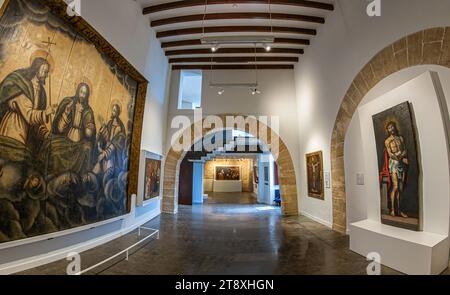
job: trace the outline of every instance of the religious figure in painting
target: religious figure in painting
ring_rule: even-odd
[[[60,173],[66,171],[72,171],[81,174],[87,172],[93,157],[93,150],[96,137],[96,127],[94,117],[94,112],[89,104],[90,88],[87,83],[80,83],[77,88],[75,96],[64,98],[59,105],[53,123],[51,140],[46,147],[51,150],[51,157],[49,167],[50,173]]]
[[[388,159],[387,166],[384,171],[389,171],[390,181],[391,184],[390,189],[388,207],[389,207],[391,216],[400,216],[405,218],[409,217],[402,211],[401,194],[404,190],[406,184],[408,164],[408,153],[404,142],[404,138],[399,134],[396,123],[391,121],[386,125],[386,131],[388,136],[385,141],[385,152]]]
[[[0,18],[0,197],[0,243],[17,240],[68,229],[116,217],[126,213],[128,208],[128,160],[130,152],[134,113],[134,104],[138,83],[105,54],[75,31],[71,25],[52,13],[42,0],[9,0],[2,6]],[[99,113],[110,110],[111,116],[106,122]],[[108,109],[112,95],[119,97]],[[96,126],[102,126],[98,132]]]
[[[320,193],[321,188],[320,185],[320,180],[321,182],[320,175],[320,163],[317,158],[318,157],[313,157],[309,166],[311,167],[312,173],[312,186],[311,188],[313,192]]]
[[[324,197],[323,173],[323,156],[321,151],[312,153],[306,155],[307,181],[308,196],[316,198],[323,199]]]
[[[29,68],[16,70],[7,76],[0,84],[0,135],[19,142],[24,145],[29,146],[39,147],[42,142],[50,133],[46,126],[51,114],[55,112],[53,107],[47,108],[47,97],[45,89],[45,84],[49,74],[50,66],[46,59],[40,57],[33,60],[32,64]]]
[[[72,142],[77,143],[84,141],[91,142],[95,137],[96,130],[93,110],[89,105],[90,87],[85,83],[80,83],[77,88],[75,96],[64,98],[60,104],[56,113],[53,126],[53,133],[57,135],[62,135]]]
[[[100,130],[97,141],[97,146],[99,153],[96,166],[94,168],[94,173],[98,174],[103,173],[113,175],[115,171],[121,171],[123,164],[123,151],[125,147],[126,135],[125,126],[120,118],[121,110],[120,106],[117,104],[112,105],[111,118],[106,125],[103,125]]]
[[[160,188],[161,161],[153,159],[147,158],[146,161],[145,183],[144,200],[147,200],[159,196]]]
[[[419,196],[420,192],[420,168],[418,158],[418,153],[415,133],[412,106],[407,102],[395,106],[373,116],[373,120],[376,143],[380,189],[381,205],[381,220],[383,224],[390,225],[412,230],[420,230],[420,200]]]

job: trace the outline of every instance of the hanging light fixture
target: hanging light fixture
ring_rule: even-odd
[[[271,0],[268,0],[269,17],[270,23],[270,27],[272,38],[274,35],[273,26],[272,15],[271,4]],[[264,43],[264,47],[267,53],[271,51],[271,47],[270,43],[266,43],[265,45]]]
[[[261,92],[262,91],[258,90],[258,88],[254,87],[256,88],[252,88],[251,90],[251,94],[254,95],[261,94]]]
[[[223,95],[225,91],[224,88],[219,88],[218,93],[218,95]]]
[[[257,57],[257,48],[255,43],[254,51],[255,49],[254,54],[255,72],[255,82],[254,87],[251,87],[250,90],[252,95],[260,94],[261,93],[258,89],[258,74]]]

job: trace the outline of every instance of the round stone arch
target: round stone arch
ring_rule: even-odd
[[[331,141],[332,192],[333,224],[333,229],[344,234],[346,231],[346,203],[345,182],[344,149],[345,138],[348,127],[355,112],[360,102],[371,89],[378,83],[385,78],[394,73],[409,67],[420,65],[438,65],[450,68],[450,27],[438,27],[421,31],[407,36],[386,47],[374,56],[355,77],[344,97],[340,106],[334,126]]]
[[[278,141],[278,158],[276,158],[278,169],[280,192],[282,199],[281,207],[283,215],[287,216],[292,215],[298,215],[298,204],[296,179],[293,161],[291,156],[286,146],[278,134],[274,132],[271,128],[260,121],[253,116],[221,114],[216,116],[220,118],[222,122],[226,122],[226,117],[232,116],[233,118],[242,117],[248,122],[257,126],[257,131],[261,128],[267,128],[267,136],[261,136],[257,134],[246,125],[245,130],[241,130],[254,136],[269,147],[272,143]],[[180,164],[186,153],[185,151],[176,151],[172,146],[166,156],[164,166],[163,195],[162,193],[162,211],[168,213],[177,213],[178,205],[178,195],[179,173]],[[192,124],[189,129],[188,127],[178,139],[181,144],[184,135],[190,138],[190,143],[196,142],[213,131],[217,131],[225,129],[203,128],[205,119]]]

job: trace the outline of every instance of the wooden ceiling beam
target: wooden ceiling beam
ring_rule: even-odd
[[[284,64],[265,64],[251,65],[233,64],[227,65],[229,64],[223,65],[225,64],[215,65],[201,64],[199,65],[172,65],[172,70],[229,70],[246,70],[244,69],[252,70],[259,69],[257,70],[274,69],[287,69],[291,70],[294,69],[294,65]]]
[[[151,26],[154,27],[172,24],[190,22],[208,20],[219,20],[242,19],[263,19],[284,20],[306,22],[324,24],[326,20],[322,17],[315,16],[294,14],[274,13],[244,12],[240,13],[215,13],[203,15],[203,14],[192,15],[188,15],[175,17],[162,19],[151,21]]]
[[[178,1],[149,6],[143,9],[143,14],[149,14],[164,11],[183,8],[190,7],[200,6],[204,6],[206,2],[205,0],[184,0],[182,1]],[[311,8],[330,11],[334,10],[333,4],[325,3],[316,1],[296,0],[272,0],[269,2],[273,5],[283,5],[300,7]],[[268,0],[208,0],[207,5],[232,4],[268,4]]]
[[[299,58],[297,57],[291,57],[269,56],[261,56],[255,57],[250,56],[246,57],[206,57],[184,58],[173,58],[169,59],[169,63],[210,63],[208,62],[215,63],[233,63],[258,62],[298,62]]]
[[[297,34],[310,35],[314,36],[318,32],[314,29],[310,29],[290,27],[273,27],[273,31],[270,26],[216,26],[214,27],[205,27],[204,29],[200,27],[196,28],[191,28],[171,30],[158,32],[156,36],[159,38],[178,36],[187,35],[199,34],[206,33],[225,33],[246,32],[277,33],[284,33]]]
[[[185,55],[194,55],[209,54],[213,54],[210,49],[205,48],[203,49],[196,49],[174,50],[166,51],[165,54],[166,56]],[[255,54],[255,48],[219,48],[214,54]],[[298,54],[296,55],[304,54],[304,49],[282,48],[272,48],[270,52],[271,53]],[[264,48],[256,48],[256,53],[267,53]]]
[[[163,48],[176,47],[189,46],[198,45],[202,45],[201,40],[199,39],[193,39],[191,40],[183,40],[179,41],[165,42],[161,43],[161,47]],[[309,45],[310,41],[306,39],[284,38],[275,38],[274,41],[275,44],[286,44],[305,45]]]

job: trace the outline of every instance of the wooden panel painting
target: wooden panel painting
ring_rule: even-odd
[[[323,169],[323,156],[321,151],[312,153],[306,155],[307,173],[307,184],[308,196],[324,200],[324,192]]]
[[[409,103],[405,102],[401,104],[373,116],[378,162],[381,202],[381,219],[382,223],[403,228],[414,230],[419,230],[420,226],[419,217],[419,167],[415,133],[413,119]]]
[[[241,180],[240,171],[241,173],[241,167],[239,166],[215,166],[215,180],[235,181],[240,180]]]
[[[63,230],[112,218],[127,213],[128,168],[137,82],[120,70],[116,63],[97,50],[95,46],[81,36],[68,24],[51,13],[46,6],[35,0],[9,0],[0,21],[0,231],[0,242],[6,242]]]
[[[144,196],[144,200],[148,200],[160,196],[160,186],[161,166],[161,162],[162,161],[148,158],[146,160],[145,169]]]

